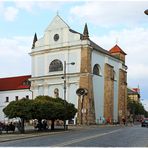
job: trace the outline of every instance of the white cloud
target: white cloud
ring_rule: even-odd
[[[41,1],[40,0],[38,1],[16,1],[15,4],[17,8],[22,9],[23,9],[28,12],[34,12],[38,9],[46,9],[55,10],[57,11],[61,6],[64,2],[60,1],[49,1],[45,0]]]
[[[42,1],[44,2],[39,2],[38,5],[41,9],[51,9],[56,11],[63,5],[64,1]]]
[[[17,8],[13,7],[8,7],[6,8],[5,8],[3,12],[4,14],[5,19],[8,21],[12,21],[16,18],[19,11]]]
[[[28,1],[12,1],[14,5],[13,4],[10,8],[10,6],[5,5],[5,2],[0,2],[0,15],[7,21],[13,21],[17,18],[19,11],[20,13],[22,9],[23,10],[30,13],[37,13],[39,9],[40,10],[47,9],[54,11],[58,11],[63,4],[64,3],[66,2],[62,1],[39,1],[41,0],[37,1],[36,0],[30,1],[30,0]]]
[[[146,110],[148,111],[148,99],[144,98],[142,102],[143,105]]]
[[[11,38],[0,38],[0,57],[1,61],[0,68],[1,69],[0,74],[1,77],[13,76],[27,74],[25,73],[30,74],[30,67],[31,63],[30,60],[31,59],[29,55],[28,54],[30,51],[32,43],[32,37],[15,37]]]
[[[0,8],[3,7],[3,3],[4,2],[0,1]]]
[[[33,7],[36,3],[35,1],[16,1],[15,4],[17,8],[26,10],[27,11],[32,12],[34,10]]]
[[[71,8],[70,12],[72,16],[70,17],[75,17],[73,18],[80,20],[78,21],[88,20],[86,21],[91,22],[94,24],[106,27],[113,25],[120,24],[128,25],[135,24],[135,21],[140,23],[139,20],[144,19],[144,15],[143,11],[147,8],[145,7],[148,3],[148,2],[144,1],[141,2],[137,1],[134,2],[128,1],[88,1],[87,2],[80,5],[75,6]]]
[[[138,62],[140,60],[137,60],[137,62],[135,64],[129,64],[128,75],[129,79],[139,79],[137,80],[145,79],[145,81],[148,75],[148,65],[146,64],[139,64]]]
[[[29,45],[31,49],[31,42],[32,38],[30,37],[14,37],[12,38],[1,38],[0,41],[0,47],[1,47],[0,51],[3,50],[3,52],[1,52],[0,57],[1,58],[3,58],[5,56],[10,56],[15,58],[16,57],[21,57],[27,52],[25,51],[29,51],[29,47],[28,49]]]

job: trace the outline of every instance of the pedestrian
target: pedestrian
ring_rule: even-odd
[[[2,134],[3,125],[0,121],[0,134]]]
[[[15,130],[15,125],[11,122],[9,125],[9,130],[14,132]]]
[[[124,117],[122,117],[122,121],[125,126],[126,121]]]
[[[103,116],[102,118],[102,123],[105,124],[106,122],[105,118]]]
[[[130,122],[130,125],[133,126],[133,118],[131,114],[130,116],[130,120],[129,118]]]
[[[108,116],[107,120],[107,124],[110,124],[111,122],[111,120]]]
[[[47,121],[45,120],[44,119],[42,125],[43,123],[42,127],[43,125],[43,130],[47,130],[48,126],[47,128]]]

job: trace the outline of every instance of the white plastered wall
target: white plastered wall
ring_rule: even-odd
[[[3,110],[3,108],[7,106],[11,101],[15,101],[16,96],[18,96],[18,99],[22,99],[24,97],[29,96],[30,99],[32,99],[32,92],[28,90],[30,89],[23,89],[21,90],[17,90],[3,91],[0,92],[0,100],[1,98],[0,105],[0,121],[4,121],[5,120],[5,116],[2,110]],[[9,97],[9,102],[6,102],[6,97]]]

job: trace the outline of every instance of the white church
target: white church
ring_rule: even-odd
[[[31,82],[31,87],[25,88],[25,91],[24,96],[28,96],[30,98],[34,98],[39,95],[47,95],[55,97],[59,97],[65,99],[69,102],[73,103],[78,110],[76,117],[72,120],[74,120],[74,124],[85,124],[89,125],[102,123],[105,119],[111,122],[116,121],[116,122],[121,121],[122,117],[126,118],[127,94],[127,67],[125,64],[125,57],[126,53],[117,45],[116,45],[108,51],[102,48],[98,45],[89,39],[89,32],[86,23],[82,34],[71,29],[63,19],[58,15],[53,18],[51,23],[46,28],[42,38],[38,39],[36,34],[35,34],[32,47],[30,54],[32,61],[32,71],[30,77],[26,78]],[[12,91],[14,92],[19,90],[9,90],[9,91],[1,89],[3,86],[1,82],[3,78],[0,78],[0,97],[1,101],[0,108],[0,120],[4,120],[5,117],[1,109],[4,108],[6,99]],[[15,94],[12,99],[15,99]]]

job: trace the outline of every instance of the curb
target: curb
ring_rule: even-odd
[[[50,135],[62,133],[65,132],[69,132],[67,131],[59,131],[57,132],[48,132],[44,133],[30,134],[14,134],[16,135],[12,134],[9,138],[8,136],[9,135],[7,135],[3,137],[2,138],[0,134],[0,142],[4,142],[17,140],[31,138],[42,136]],[[17,136],[17,137],[14,136],[18,135]]]

